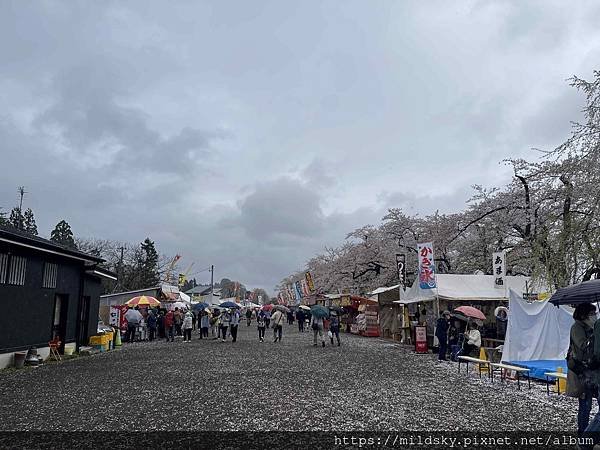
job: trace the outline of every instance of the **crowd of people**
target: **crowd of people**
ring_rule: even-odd
[[[304,333],[309,326],[313,332],[313,345],[325,347],[325,337],[327,333],[332,346],[336,342],[337,346],[341,346],[340,333],[340,320],[337,312],[332,310],[329,319],[313,316],[310,311],[299,308],[295,311],[285,312],[281,310],[247,309],[243,312],[236,308],[207,308],[196,311],[179,309],[169,310],[156,308],[143,309],[130,307],[125,314],[127,329],[124,341],[130,343],[137,341],[153,341],[157,339],[163,339],[169,342],[174,342],[176,337],[182,337],[184,342],[191,342],[193,331],[197,331],[199,339],[208,339],[226,341],[229,336],[234,344],[237,340],[239,327],[244,315],[249,328],[255,320],[257,328],[259,342],[265,342],[266,329],[272,329],[274,343],[281,342],[283,335],[283,324],[291,325],[298,322],[298,333]]]

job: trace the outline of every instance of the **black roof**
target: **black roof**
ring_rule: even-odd
[[[103,263],[103,259],[62,245],[57,243],[23,231],[9,225],[0,225],[0,238],[8,239],[15,242],[32,246],[40,249],[51,250],[65,255],[79,258],[96,263]]]

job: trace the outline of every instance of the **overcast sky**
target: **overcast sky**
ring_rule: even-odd
[[[182,266],[194,261],[197,268],[215,264],[216,279],[226,276],[272,292],[274,285],[326,245],[340,245],[347,232],[366,224],[377,224],[389,206],[416,213],[461,210],[473,184],[499,185],[509,180],[510,172],[498,162],[509,156],[536,157],[530,148],[553,148],[568,136],[570,121],[579,119],[583,99],[565,81],[574,74],[588,78],[600,65],[600,6],[597,2],[389,1],[122,1],[1,1],[0,8],[0,143],[2,167],[0,205],[6,211],[18,203],[17,186],[26,185],[25,207],[33,208],[41,235],[47,236],[60,218],[69,221],[76,236],[139,242],[149,235],[162,253],[183,255]],[[208,281],[207,273],[198,275],[199,281]]]

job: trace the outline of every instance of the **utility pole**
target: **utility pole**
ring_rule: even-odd
[[[115,286],[113,289],[113,294],[122,283],[123,272],[124,256],[124,252],[125,248],[126,247],[122,246],[117,248],[120,250],[120,256],[118,270],[118,274],[117,272],[118,278],[116,284],[115,282]]]
[[[214,301],[213,295],[214,297],[214,265],[211,265],[210,271],[211,273],[211,288],[210,290],[211,294],[210,303],[212,306],[213,299]]]
[[[27,193],[25,190],[25,186],[21,186],[17,188],[20,195],[20,203],[19,210],[22,214],[22,208],[23,198],[26,193]]]

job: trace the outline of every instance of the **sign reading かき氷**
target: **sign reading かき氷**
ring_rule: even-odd
[[[434,263],[433,242],[424,243],[418,244],[418,257],[419,279],[419,284],[421,289],[432,289],[436,288],[435,267]]]

